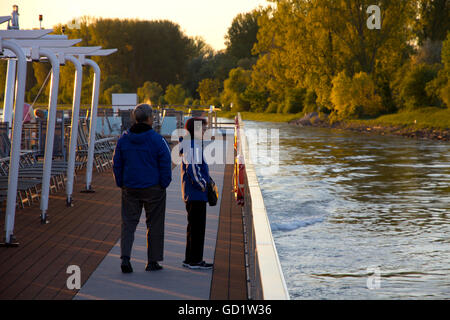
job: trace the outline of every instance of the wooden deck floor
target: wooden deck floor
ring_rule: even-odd
[[[243,300],[247,299],[246,273],[245,267],[244,244],[242,217],[241,209],[236,203],[232,189],[233,165],[226,165],[225,169],[224,182],[220,212],[219,223],[215,254],[213,274],[210,295],[210,300]]]
[[[48,212],[50,224],[41,226],[39,217],[40,213],[38,202],[31,207],[16,210],[15,236],[21,245],[17,248],[0,248],[0,299],[72,299],[79,290],[70,290],[65,286],[68,276],[66,272],[68,265],[78,265],[82,271],[81,282],[82,287],[120,238],[120,189],[116,188],[111,171],[102,173],[94,173],[93,186],[96,193],[89,194],[79,193],[83,188],[84,174],[80,171],[78,181],[74,187],[75,206],[71,208],[65,207],[65,193],[61,192],[51,195]],[[226,165],[215,254],[215,265],[212,277],[210,299],[246,299],[245,267],[242,231],[242,222],[240,208],[236,206],[231,189],[233,166]],[[4,213],[0,213],[0,230],[4,231]]]
[[[102,173],[94,173],[93,186],[95,193],[87,194],[78,192],[84,188],[81,182],[85,180],[82,171],[77,182],[73,194],[75,206],[70,208],[65,206],[65,194],[61,192],[51,195],[48,213],[50,224],[40,225],[40,215],[39,204],[35,203],[32,207],[16,210],[15,235],[20,244],[19,248],[0,248],[0,299],[72,299],[77,290],[67,290],[66,283],[68,276],[66,272],[69,265],[78,265],[83,271],[81,278],[82,285],[120,237],[120,201],[110,199],[120,199],[120,190],[114,184],[111,171]],[[4,212],[0,216],[0,230],[4,231]]]

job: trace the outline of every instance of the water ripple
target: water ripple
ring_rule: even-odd
[[[351,132],[314,128],[300,128],[284,124],[246,122],[246,128],[259,128],[278,129],[280,138],[278,171],[272,169],[266,154],[259,158],[254,155],[256,147],[266,146],[261,141],[250,145],[252,156],[256,162],[255,166],[287,284],[292,298],[297,299],[450,299],[450,143],[371,135],[361,135]],[[378,266],[383,281],[380,290],[368,290],[366,283],[367,274],[366,269],[371,266]]]

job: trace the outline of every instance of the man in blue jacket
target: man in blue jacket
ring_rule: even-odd
[[[166,140],[152,129],[153,118],[151,107],[147,104],[140,104],[133,110],[132,115],[136,123],[119,138],[113,158],[113,169],[116,183],[118,187],[122,188],[122,213],[121,246],[122,272],[129,273],[133,271],[130,261],[131,252],[134,239],[134,234],[140,218],[143,208],[145,208],[147,229],[147,246],[148,262],[145,270],[150,271],[163,269],[158,261],[163,261],[165,208],[166,204],[166,189],[172,180],[171,153]]]

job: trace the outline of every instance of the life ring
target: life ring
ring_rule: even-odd
[[[245,182],[244,178],[245,172],[245,165],[243,161],[243,156],[239,155],[235,157],[234,172],[234,190],[236,201],[238,205],[243,206],[244,204],[244,186]]]

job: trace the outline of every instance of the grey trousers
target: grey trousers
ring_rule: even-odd
[[[122,188],[122,215],[121,238],[121,258],[125,257],[130,258],[136,228],[139,222],[143,207],[145,209],[147,230],[147,247],[148,261],[163,261],[164,239],[164,227],[166,200],[166,190],[157,185],[151,187],[140,189]]]

